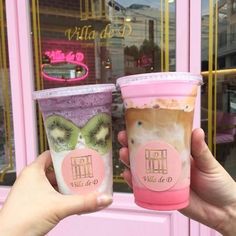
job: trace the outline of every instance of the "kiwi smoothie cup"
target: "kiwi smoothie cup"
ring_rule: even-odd
[[[45,128],[57,181],[59,191],[64,194],[86,194],[94,191],[112,196],[113,190],[112,151],[112,128],[111,115],[112,93],[115,89],[115,85],[111,84],[97,84],[95,85],[86,85],[48,89],[34,92],[34,98],[38,100],[39,108],[42,113]]]

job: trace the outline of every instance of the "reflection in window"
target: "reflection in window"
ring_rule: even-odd
[[[236,41],[236,24],[235,23],[230,26],[231,35],[230,39],[231,43],[235,43]]]
[[[202,87],[201,106],[201,125],[204,129],[206,133],[206,140],[213,153],[216,158],[232,176],[236,181],[236,173],[235,168],[236,164],[235,160],[236,152],[236,112],[235,108],[236,98],[236,43],[236,26],[235,17],[231,16],[235,14],[235,0],[221,1],[219,0],[215,1],[211,9],[209,9],[209,1],[205,0],[202,0],[202,70],[202,74],[204,77],[204,84]]]
[[[32,0],[32,25],[39,28],[34,30],[34,36],[35,56],[40,53],[42,59],[38,62],[41,63],[45,56],[45,52],[59,50],[66,54],[69,52],[80,52],[84,54],[84,63],[88,66],[89,72],[88,77],[83,81],[79,81],[79,84],[85,84],[115,82],[118,77],[129,74],[146,73],[164,70],[175,70],[175,2],[171,1],[166,5],[167,1],[150,0],[148,3],[140,0],[129,2],[122,0],[111,0],[107,1],[103,0],[94,0],[84,1],[68,0],[66,3],[60,0],[55,3],[50,1],[42,0],[39,1],[39,10],[37,10],[37,4]],[[39,79],[41,65],[37,69],[39,74],[36,78],[43,81],[35,83],[46,88],[61,86],[64,84],[56,85],[56,80],[52,83],[43,80],[42,75]],[[165,14],[169,14],[169,22],[164,22]],[[66,86],[70,85],[68,79],[64,85]],[[168,59],[164,60],[167,56],[170,55]],[[71,73],[69,68],[67,74]],[[169,30],[165,30],[167,26]]]
[[[236,12],[236,1],[235,0],[231,0],[232,8],[232,14],[235,14]]]
[[[219,45],[220,49],[221,47],[225,47],[227,44],[227,32],[226,31],[222,31],[219,36]],[[232,39],[233,41],[233,37],[232,35]]]
[[[81,20],[95,19],[96,20],[106,19],[107,15],[106,14],[107,12],[105,8],[105,0],[80,0],[80,12]],[[109,3],[111,2],[110,0]]]

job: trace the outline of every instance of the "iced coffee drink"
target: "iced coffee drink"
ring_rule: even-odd
[[[172,210],[184,208],[188,205],[189,201],[190,169],[190,146],[194,112],[195,100],[199,86],[201,82],[201,77],[187,73],[174,73],[154,73],[129,76],[118,79],[118,86],[120,87],[125,107],[125,117],[128,140],[128,144],[133,185],[133,189],[136,203],[140,206],[151,209],[164,210]]]

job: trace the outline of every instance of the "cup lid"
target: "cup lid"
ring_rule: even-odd
[[[202,83],[202,76],[198,74],[194,74],[189,72],[153,72],[155,73],[150,73],[138,74],[120,77],[117,81],[116,85],[118,86],[116,87],[121,87],[126,86],[132,84],[142,84],[148,82],[174,82],[172,81],[179,82],[186,82],[195,83],[201,85]]]
[[[67,96],[80,95],[90,94],[104,92],[112,92],[116,90],[116,88],[114,84],[94,84],[92,85],[82,85],[78,86],[64,87],[49,89],[34,91],[33,94],[33,98],[36,99],[43,99],[50,98]]]

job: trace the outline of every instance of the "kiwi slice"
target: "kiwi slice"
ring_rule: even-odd
[[[91,118],[81,130],[83,136],[88,147],[93,149],[100,153],[102,155],[106,153],[111,149],[112,145],[112,136],[111,138],[112,133],[111,122],[111,118],[108,114],[104,113],[99,113],[99,114]]]
[[[48,137],[49,144],[51,149],[57,152],[65,151],[66,150],[70,150],[74,149],[77,143],[79,129],[75,124],[59,115],[52,115],[48,117],[47,117],[45,122],[47,135]]]

